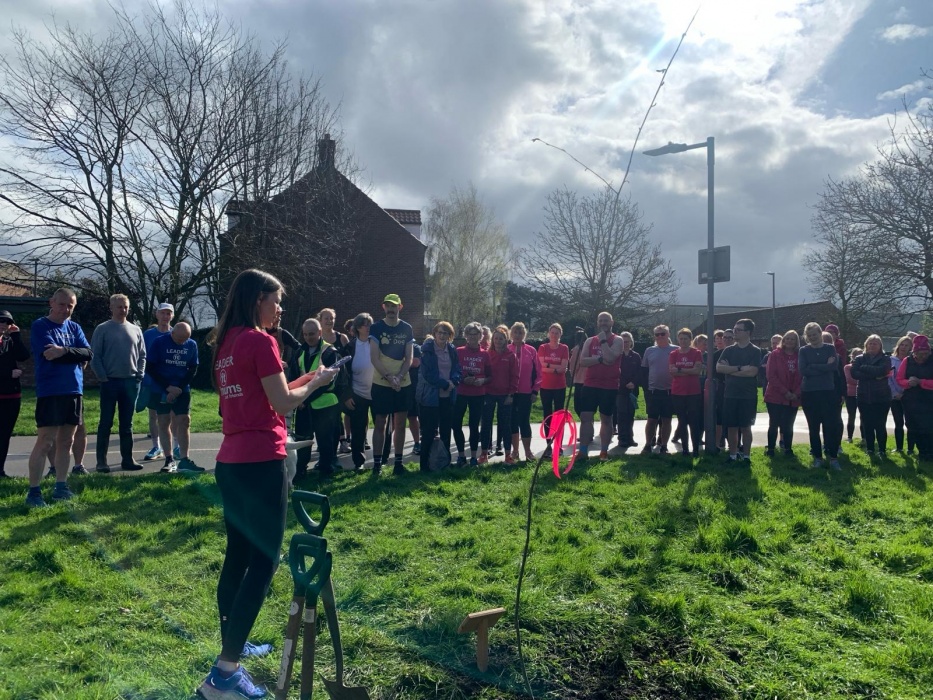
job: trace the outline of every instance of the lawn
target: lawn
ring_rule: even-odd
[[[527,674],[537,698],[840,698],[933,698],[933,469],[900,455],[879,464],[847,444],[842,473],[807,470],[804,446],[791,458],[767,459],[756,449],[750,467],[724,467],[720,461],[637,456],[579,465],[559,482],[544,468],[535,491],[530,555],[519,613]],[[25,509],[22,481],[0,481],[0,698],[189,698],[219,649],[213,590],[222,558],[223,535],[218,493],[212,475],[114,478],[100,474],[73,481],[78,499],[35,512]],[[350,685],[365,685],[373,698],[525,698],[512,617],[532,465],[497,466],[377,479],[345,473],[314,487],[330,495],[333,512],[328,530]],[[280,644],[292,589],[287,567],[280,567],[254,633],[254,640]],[[464,614],[499,605],[509,612],[490,633],[490,668],[484,675],[475,668],[473,639],[455,632]],[[256,679],[272,687],[279,663],[274,656],[248,665]],[[327,630],[318,637],[318,673],[335,678]],[[314,698],[327,697],[317,682]]]

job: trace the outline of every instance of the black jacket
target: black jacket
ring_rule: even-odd
[[[883,353],[874,356],[864,353],[853,360],[850,371],[852,378],[858,381],[857,396],[859,402],[868,404],[889,402],[892,400],[890,387],[887,376],[892,372],[890,356]]]
[[[30,356],[30,350],[23,343],[20,331],[0,336],[0,396],[13,396],[21,394],[21,386],[20,379],[12,377],[12,371],[18,368],[18,363],[27,360]]]

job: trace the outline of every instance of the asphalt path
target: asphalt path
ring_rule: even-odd
[[[142,471],[126,472],[119,469],[120,462],[117,437],[114,433],[111,438],[108,464],[116,470],[109,474],[114,477],[158,472],[163,464],[162,459],[144,463],[143,457],[151,446],[151,441],[144,435],[135,435],[134,458],[145,467]],[[189,456],[197,465],[213,470],[217,453],[222,437],[221,433],[196,433],[191,436]],[[25,478],[28,474],[28,457],[35,443],[35,437],[13,437],[5,469],[10,476]],[[753,447],[765,446],[768,423],[767,413],[758,414],[753,430]],[[807,425],[802,411],[798,411],[794,429],[794,444],[808,444]],[[95,465],[96,436],[89,433],[87,450],[84,462],[87,469],[93,472]],[[532,424],[532,450],[537,456],[544,450],[546,443],[540,436],[540,424]],[[635,438],[641,447],[644,443],[645,421],[635,421]],[[410,432],[406,435],[405,453],[407,462],[419,460],[411,453],[412,443]],[[347,470],[354,469],[349,455],[340,455],[342,467]],[[888,415],[889,450],[893,448],[893,419]],[[624,453],[617,448],[612,448],[609,455],[618,456]],[[505,458],[490,456],[490,463],[500,462]],[[642,447],[630,448],[629,453],[638,453]],[[597,443],[590,448],[591,455],[599,448]],[[367,452],[368,461],[367,466],[371,466],[372,454]],[[316,453],[312,453],[312,464],[317,458]],[[598,420],[595,428],[598,442]],[[846,412],[843,408],[843,419],[846,420]],[[672,452],[677,446],[669,446]]]

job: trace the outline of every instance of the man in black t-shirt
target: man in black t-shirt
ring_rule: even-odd
[[[752,440],[751,426],[754,422],[757,411],[757,401],[758,393],[757,380],[761,356],[761,350],[750,342],[751,335],[754,330],[754,323],[749,319],[739,319],[733,328],[736,344],[724,349],[716,365],[716,371],[726,377],[723,398],[723,425],[727,430],[729,446],[729,462],[734,462],[740,458],[748,463]],[[740,455],[738,451],[740,433],[746,452]]]

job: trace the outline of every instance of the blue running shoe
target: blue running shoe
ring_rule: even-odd
[[[66,484],[62,487],[56,486],[52,494],[52,499],[58,501],[67,500],[71,500],[75,495]]]
[[[26,500],[26,505],[32,508],[42,508],[47,506],[47,504],[40,493],[35,495],[27,495]]]
[[[225,678],[215,665],[198,690],[199,695],[208,700],[251,700],[266,697],[267,693],[264,689],[256,686],[248,672],[241,666],[231,675]]]
[[[144,457],[144,461],[151,461],[162,458],[164,457],[164,453],[161,447],[153,447],[146,453]]]
[[[243,651],[241,653],[241,658],[259,658],[268,655],[273,649],[272,644],[257,644],[247,641],[244,645]]]

